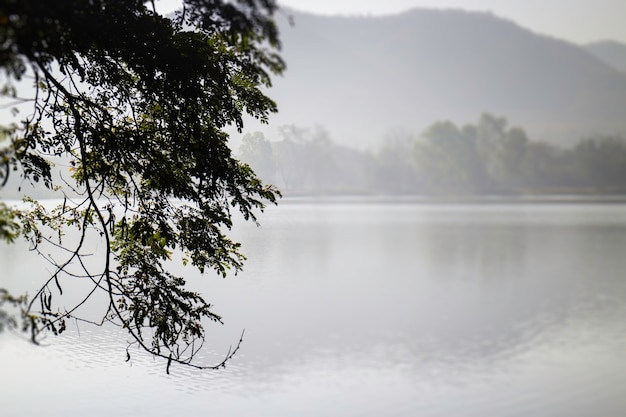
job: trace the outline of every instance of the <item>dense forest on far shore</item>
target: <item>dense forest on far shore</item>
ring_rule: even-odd
[[[395,195],[592,194],[626,194],[626,142],[622,137],[602,136],[583,139],[572,147],[564,148],[529,139],[523,128],[509,126],[505,118],[484,114],[475,125],[458,126],[448,121],[436,122],[418,136],[404,131],[390,134],[384,144],[375,150],[364,151],[341,146],[332,141],[328,132],[322,128],[307,129],[294,126],[284,126],[279,129],[278,141],[270,141],[260,132],[246,134],[239,149],[239,158],[250,165],[264,181],[275,184],[286,194],[372,194]]]

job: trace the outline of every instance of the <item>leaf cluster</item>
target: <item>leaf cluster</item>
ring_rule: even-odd
[[[229,269],[240,270],[244,259],[239,246],[225,235],[232,226],[232,210],[238,210],[246,220],[256,221],[256,212],[279,197],[278,190],[261,182],[250,168],[232,156],[224,129],[231,126],[241,130],[246,113],[265,122],[277,105],[261,91],[271,85],[270,76],[284,70],[284,63],[276,52],[280,44],[272,15],[277,8],[273,0],[185,0],[183,9],[172,16],[162,16],[149,6],[153,3],[139,0],[55,0],[4,0],[0,5],[0,66],[7,75],[7,90],[14,91],[14,84],[27,79],[33,83],[32,112],[18,124],[4,129],[9,143],[0,152],[5,168],[1,181],[14,171],[30,182],[42,181],[48,189],[63,185],[64,204],[49,212],[37,205],[0,219],[2,236],[11,241],[20,229],[36,249],[42,241],[64,248],[68,258],[64,261],[48,258],[56,270],[29,305],[29,315],[37,298],[42,302],[34,335],[43,327],[56,332],[68,317],[76,318],[76,308],[55,311],[51,294],[62,291],[61,278],[83,278],[93,281],[93,292],[104,291],[110,299],[104,319],[126,328],[135,342],[157,356],[189,364],[196,352],[196,340],[204,338],[202,320],[220,321],[201,296],[185,289],[185,279],[171,275],[166,266],[174,251],[180,251],[200,271],[212,269],[225,276]],[[104,261],[97,271],[82,262],[82,249],[90,231],[96,231],[104,243]],[[62,231],[73,226],[79,231],[78,245],[62,239]],[[68,175],[54,176],[52,160],[67,168]],[[41,231],[44,226],[59,235],[56,241]],[[71,264],[77,264],[80,272],[70,272]]]

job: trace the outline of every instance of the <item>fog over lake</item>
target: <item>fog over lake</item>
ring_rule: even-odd
[[[582,36],[611,6],[585,16],[575,2],[531,6],[563,13],[536,13],[536,25],[500,11],[519,3],[491,7],[475,0],[451,9],[442,3],[395,13],[334,15],[322,0],[303,10],[292,0],[272,14],[274,2],[160,0],[156,2],[4,2],[0,7],[0,66],[4,71],[0,92],[0,417],[224,416],[229,417],[626,417],[626,44],[621,36],[584,43],[557,26],[576,23]],[[46,334],[38,346],[13,329],[5,289],[12,295],[28,293],[40,315],[31,322],[63,335]],[[212,270],[203,274],[184,263],[238,269],[237,247],[219,233],[231,223],[226,235],[242,245],[244,271],[224,278]],[[38,256],[26,242],[3,243],[32,230],[29,222],[40,223],[42,234],[30,233],[44,256]],[[179,291],[179,276],[205,299],[224,324],[207,321],[212,317],[193,293]],[[181,365],[186,353],[205,368],[229,359],[223,368],[205,371]],[[126,328],[93,325],[113,309]],[[279,203],[258,214],[259,227],[248,210],[279,197]],[[27,195],[42,202],[23,217],[9,208],[30,204]],[[181,342],[201,340],[201,316],[207,339],[197,354]],[[540,23],[558,16],[554,31],[542,31]],[[519,2],[520,16],[530,16],[531,5]],[[39,209],[59,203],[63,209],[46,213]]]
[[[626,203],[620,200],[590,201],[479,199],[463,202],[409,199],[288,199],[261,216],[262,227],[237,222],[233,235],[242,242],[248,259],[243,273],[224,280],[213,275],[188,277],[224,317],[224,326],[209,325],[206,350],[199,359],[218,363],[245,328],[243,347],[223,371],[199,372],[174,365],[166,376],[165,364],[137,352],[125,363],[125,336],[115,329],[69,324],[67,336],[46,338],[46,347],[35,347],[9,333],[0,335],[0,365],[3,374],[1,416],[59,415],[68,416],[152,415],[315,416],[323,415],[396,416],[623,416],[626,411],[626,364],[622,358],[626,343]],[[0,286],[33,291],[39,273],[46,267],[20,244],[3,247],[0,253]]]

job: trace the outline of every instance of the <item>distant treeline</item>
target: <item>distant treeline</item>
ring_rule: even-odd
[[[400,194],[433,195],[528,194],[617,194],[626,192],[626,142],[620,137],[595,137],[582,140],[570,148],[562,148],[529,139],[522,128],[508,126],[506,119],[485,113],[475,125],[458,126],[448,121],[435,123],[419,136],[398,132],[375,151],[366,151],[348,148],[334,143],[324,128],[306,129],[293,126],[282,127],[279,131],[279,141],[270,142],[262,133],[245,134],[238,156],[250,165],[261,178],[278,186],[286,193],[329,194]]]

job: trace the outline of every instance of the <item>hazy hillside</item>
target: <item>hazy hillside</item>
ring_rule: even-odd
[[[291,123],[301,126],[324,125],[337,142],[359,146],[378,143],[390,130],[401,128],[419,132],[435,120],[450,119],[457,123],[470,122],[484,112],[506,116],[512,123],[524,126],[532,137],[543,140],[573,142],[589,132],[621,133],[626,131],[626,75],[599,61],[581,47],[562,41],[538,35],[490,14],[455,11],[415,10],[399,15],[383,17],[331,17],[293,13],[294,27],[289,26],[286,18],[281,21],[284,53],[289,69],[283,78],[277,79],[270,95],[279,102],[280,114],[272,118],[272,126]]]
[[[585,45],[585,49],[607,64],[620,71],[626,73],[626,45],[618,42],[610,41],[602,41]]]

